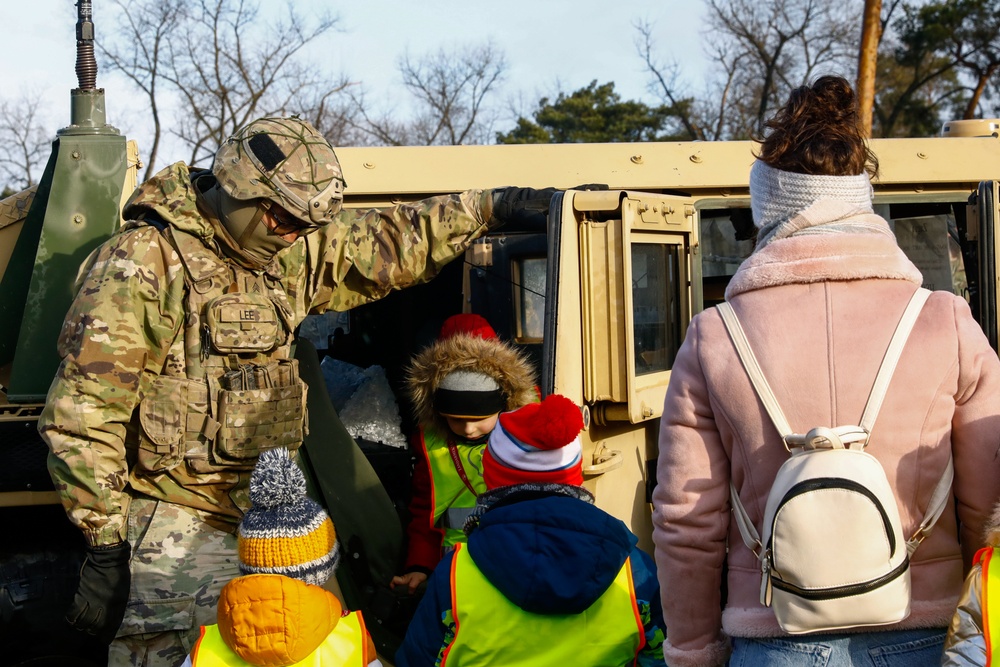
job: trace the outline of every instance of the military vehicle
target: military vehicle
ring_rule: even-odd
[[[337,149],[348,184],[345,207],[379,206],[474,188],[510,185],[566,188],[553,197],[545,229],[504,227],[481,239],[431,281],[346,313],[318,315],[304,326],[298,353],[310,392],[310,434],[303,457],[315,493],[331,511],[345,552],[337,583],[349,607],[364,609],[380,652],[390,661],[414,602],[393,594],[386,584],[400,564],[411,461],[406,450],[349,434],[329,399],[321,357],[366,369],[380,367],[397,397],[401,431],[414,428],[401,389],[402,370],[412,354],[434,338],[443,319],[459,311],[483,314],[502,337],[525,349],[538,366],[541,393],[563,393],[583,407],[585,480],[600,506],[627,523],[651,552],[650,494],[654,484],[658,426],[671,366],[692,315],[722,300],[726,284],[754,243],[747,182],[755,145],[750,142],[424,147],[349,147]],[[36,422],[58,362],[54,344],[84,257],[119,226],[121,203],[135,186],[140,151],[106,122],[103,90],[97,88],[90,2],[81,0],[77,26],[79,87],[71,92],[71,123],[59,132],[39,186],[0,201],[0,522],[6,533],[0,548],[0,663],[19,665],[102,665],[105,649],[66,627],[61,618],[76,585],[83,541],[66,519],[45,469],[46,447],[37,435]],[[1000,333],[998,321],[999,120],[949,122],[940,138],[872,140],[882,171],[874,186],[876,210],[890,222],[903,249],[923,272],[926,287],[964,295],[996,350]],[[574,189],[585,182],[602,189]]]

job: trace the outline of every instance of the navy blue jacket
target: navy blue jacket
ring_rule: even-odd
[[[650,556],[636,547],[637,539],[623,523],[587,501],[592,497],[582,488],[551,485],[544,491],[513,492],[485,507],[477,526],[470,532],[466,549],[482,573],[509,600],[526,611],[541,614],[567,614],[585,611],[606,591],[629,556],[637,601],[645,630],[647,644],[640,654],[640,664],[663,666],[662,645],[665,633],[655,566]],[[453,554],[449,552],[435,570],[395,659],[396,667],[433,667],[454,637],[454,623],[451,612],[450,572]],[[520,487],[506,487],[494,491],[516,490]]]

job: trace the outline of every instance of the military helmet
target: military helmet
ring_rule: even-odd
[[[302,222],[304,227],[321,227],[331,223],[341,209],[345,184],[339,162],[330,144],[311,124],[296,117],[266,117],[252,121],[226,140],[215,155],[213,170],[221,188],[230,196],[239,200],[266,199],[279,205]]]

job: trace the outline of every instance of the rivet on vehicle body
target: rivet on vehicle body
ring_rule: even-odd
[[[80,159],[81,155],[79,151],[72,151],[71,155],[73,159]]]
[[[374,169],[375,167],[375,163],[371,162],[365,162],[364,164],[363,162],[363,167],[367,169]]]
[[[631,156],[630,161],[635,164],[642,164],[643,162],[643,156],[638,154],[636,155]]]
[[[689,158],[690,161],[694,163],[700,163],[702,162],[702,158],[698,155],[691,155]]]
[[[77,224],[82,224],[84,221],[84,216],[80,214],[75,214],[73,217],[73,222]]]

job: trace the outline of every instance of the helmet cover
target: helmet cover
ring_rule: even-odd
[[[222,188],[229,196],[239,200],[266,199],[280,206],[301,221],[304,227],[321,227],[331,223],[341,209],[345,184],[339,162],[329,142],[311,124],[296,117],[265,117],[253,121],[236,132],[217,151],[213,165],[213,172]]]

